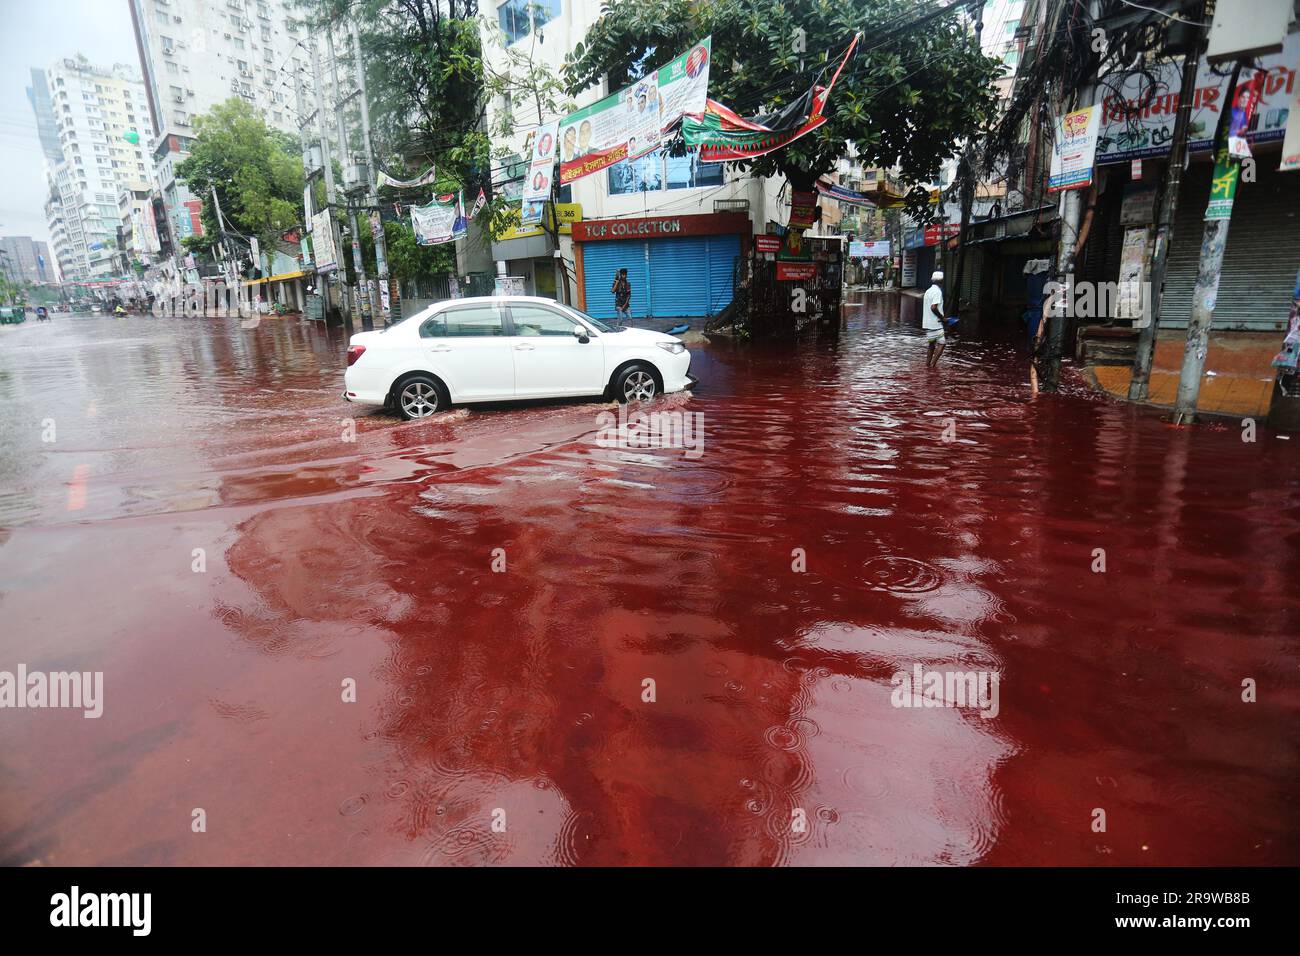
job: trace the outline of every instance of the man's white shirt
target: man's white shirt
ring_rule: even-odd
[[[940,329],[944,326],[939,318],[935,316],[932,306],[937,305],[941,314],[943,313],[943,292],[941,286],[933,284],[926,291],[923,298],[922,309],[923,329],[929,330]]]

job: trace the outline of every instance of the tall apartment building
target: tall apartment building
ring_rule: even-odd
[[[0,269],[10,280],[32,282],[40,284],[53,283],[56,278],[46,243],[42,241],[36,241],[27,236],[0,237]]]
[[[144,188],[148,176],[145,147],[152,133],[143,86],[134,67],[119,64],[109,67],[93,65],[83,56],[57,60],[44,71],[33,70],[33,86],[29,92],[48,165],[49,195],[45,209],[58,263],[65,280],[83,280],[109,277],[120,272],[117,253],[118,197],[121,188]],[[49,134],[51,130],[57,134],[57,151]]]
[[[129,0],[154,133],[150,146],[152,182],[164,220],[158,223],[158,237],[163,249],[179,249],[180,240],[201,231],[201,203],[176,176],[175,167],[186,157],[195,134],[194,119],[235,95],[254,105],[270,126],[298,135],[293,82],[295,59],[305,66],[307,29],[294,15],[292,0]]]

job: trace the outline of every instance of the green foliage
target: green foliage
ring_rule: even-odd
[[[474,192],[487,181],[489,140],[481,124],[484,116],[484,85],[476,0],[297,0],[307,19],[318,22],[335,21],[347,14],[354,18],[360,30],[376,160],[379,167],[401,179],[422,172],[431,164]],[[350,39],[341,53],[350,61]]]
[[[661,65],[709,34],[714,39],[709,95],[746,116],[778,109],[805,93],[823,66],[826,83],[857,29],[865,35],[836,85],[828,106],[828,124],[775,153],[737,164],[757,175],[782,174],[798,188],[808,188],[853,146],[865,165],[900,169],[902,181],[915,185],[935,179],[943,160],[957,154],[959,139],[976,135],[992,121],[997,107],[990,83],[1000,72],[1000,61],[981,55],[957,12],[935,19],[894,40],[872,40],[877,35],[924,12],[911,0],[757,0],[699,3],[688,0],[610,0],[607,11],[567,59],[563,73],[568,93],[575,95],[609,74],[611,89]],[[925,219],[930,214],[924,192],[916,185],[907,197],[909,211]],[[793,50],[796,26],[806,31],[806,53]]]
[[[189,156],[177,168],[177,173],[203,202],[202,219],[207,236],[186,238],[183,243],[188,250],[208,251],[217,240],[220,230],[211,192],[215,188],[225,220],[234,232],[258,237],[266,248],[285,231],[301,223],[303,217],[302,200],[304,180],[298,143],[287,135],[269,128],[255,108],[242,99],[234,96],[195,120],[196,137]]]

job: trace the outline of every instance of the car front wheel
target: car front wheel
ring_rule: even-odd
[[[425,376],[418,376],[405,380],[397,391],[394,403],[397,410],[404,419],[411,420],[430,416],[441,410],[446,404],[439,386],[432,378]]]
[[[624,404],[636,401],[651,401],[658,392],[657,382],[649,369],[642,365],[633,365],[621,372],[616,378],[614,390],[615,396],[620,403]]]

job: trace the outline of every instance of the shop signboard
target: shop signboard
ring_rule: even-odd
[[[816,278],[818,265],[814,262],[792,262],[778,261],[776,265],[776,280],[781,281],[808,281]]]
[[[1102,78],[1101,127],[1097,147],[1097,164],[1102,165],[1167,154],[1171,144],[1181,86],[1181,59],[1163,60],[1143,70],[1124,71]],[[1287,117],[1300,102],[1300,83],[1296,82],[1300,64],[1300,34],[1291,34],[1285,38],[1282,52],[1263,56],[1258,59],[1265,74],[1254,115],[1243,134],[1249,144],[1283,140],[1292,127]],[[1192,101],[1188,135],[1190,152],[1203,152],[1211,150],[1220,112],[1225,104],[1229,76],[1216,74],[1202,57],[1197,74],[1197,85]],[[1292,151],[1296,168],[1300,168],[1300,134],[1295,134]],[[1238,84],[1249,80],[1251,72],[1243,70]],[[1288,150],[1283,146],[1284,169]]]

